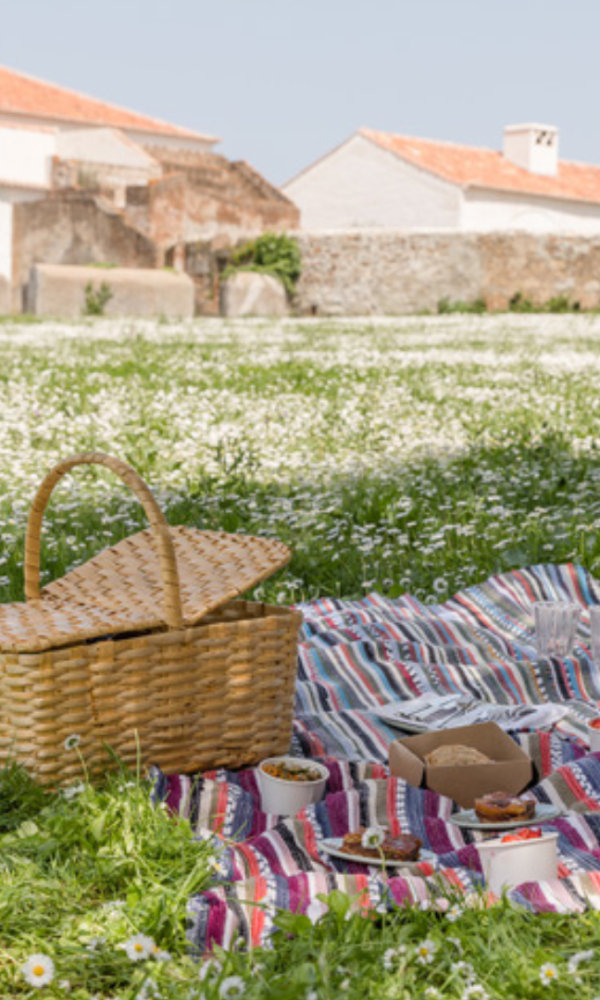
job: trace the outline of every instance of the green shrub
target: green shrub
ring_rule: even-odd
[[[270,274],[281,281],[289,295],[293,295],[301,272],[301,259],[297,240],[285,234],[266,233],[253,240],[248,241],[233,252],[229,263],[222,276],[226,278],[240,271],[251,271]]]
[[[103,281],[97,290],[91,281],[86,284],[84,292],[85,296],[85,303],[83,313],[86,316],[103,316],[107,303],[115,296],[110,286],[107,282]]]
[[[509,301],[508,307],[510,312],[525,313],[537,312],[541,311],[539,306],[535,305],[532,300],[525,296],[521,291],[516,291]]]
[[[540,304],[536,304],[529,298],[524,295],[521,291],[516,291],[509,301],[509,311],[520,313],[556,313],[561,314],[580,311],[580,303],[577,301],[571,301],[566,295],[562,294],[550,298],[547,302]]]
[[[470,302],[460,301],[452,301],[446,297],[438,301],[437,310],[439,314],[464,313],[481,314],[487,312],[487,304],[483,298],[479,298]]]
[[[546,305],[547,311],[551,313],[564,313],[580,311],[580,303],[577,301],[571,302],[567,296],[563,295],[559,295],[549,299]]]

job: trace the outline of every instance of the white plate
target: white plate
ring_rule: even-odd
[[[453,728],[492,721],[505,730],[538,729],[550,729],[567,714],[567,707],[554,703],[545,703],[538,705],[498,705],[462,695],[445,696],[427,696],[407,701],[394,701],[370,710],[381,720],[393,728],[415,733]]]
[[[355,863],[372,866],[380,866],[399,868],[413,871],[420,874],[417,865],[425,861],[432,863],[436,860],[436,855],[431,851],[421,848],[419,860],[415,862],[411,861],[393,860],[389,860],[378,858],[370,858],[353,855],[346,853],[341,850],[343,843],[343,837],[333,837],[324,839],[320,845],[325,853],[333,857],[339,858],[347,862]]]
[[[500,822],[502,821],[482,823],[477,817],[474,809],[462,811],[452,815],[449,821],[460,828],[473,829],[484,831],[501,830],[507,830],[530,826],[534,826],[542,824],[558,817],[562,814],[563,810],[556,806],[549,804],[536,802],[536,813],[534,818]]]
[[[463,695],[439,696],[422,696],[408,701],[395,701],[370,709],[374,714],[389,726],[409,732],[419,733],[431,729],[447,728],[447,723],[451,720],[455,720],[454,725],[462,725],[461,716],[465,715],[463,710],[470,703],[470,699]]]

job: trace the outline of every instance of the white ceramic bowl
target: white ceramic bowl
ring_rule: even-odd
[[[259,765],[257,773],[259,787],[261,794],[261,805],[264,812],[280,815],[293,816],[308,805],[318,802],[323,796],[329,772],[325,766],[312,760],[287,756],[267,758]],[[265,764],[284,763],[290,767],[309,767],[313,770],[318,771],[321,777],[313,781],[294,782],[269,775],[262,769]]]
[[[595,728],[588,726],[587,732],[587,736],[590,748],[590,752],[600,752],[600,728]]]
[[[500,837],[482,841],[476,844],[485,880],[489,887],[495,895],[500,896],[504,887],[508,889],[525,882],[534,882],[554,879],[558,878],[558,859],[557,846],[558,832],[544,833],[541,838],[503,843]]]

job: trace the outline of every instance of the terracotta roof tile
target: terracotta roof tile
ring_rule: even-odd
[[[0,113],[27,115],[54,120],[131,129],[161,135],[195,140],[218,141],[208,136],[127,110],[86,96],[82,94],[37,79],[4,67],[0,67]]]
[[[546,176],[535,174],[510,162],[500,152],[488,149],[385,133],[363,128],[360,134],[405,160],[452,183],[465,187],[478,187],[587,202],[600,202],[600,167],[560,160],[556,176]]]

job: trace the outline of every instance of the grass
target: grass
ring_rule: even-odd
[[[352,597],[374,588],[394,597],[406,589],[423,599],[439,598],[502,569],[534,561],[578,561],[595,571],[600,561],[599,344],[600,321],[593,317],[450,317],[379,323],[190,324],[179,327],[108,322],[9,330],[0,335],[3,358],[0,385],[4,405],[0,425],[0,600],[22,596],[21,568],[26,507],[40,479],[40,469],[77,450],[103,450],[128,458],[157,490],[171,521],[275,535],[290,543],[295,553],[288,570],[258,590],[264,597],[289,601],[327,594]],[[62,483],[48,516],[43,558],[45,579],[56,576],[144,523],[136,502],[104,475],[81,474]]]
[[[67,325],[6,323],[0,330],[0,600],[22,599],[23,542],[28,505],[44,469],[68,453],[98,449],[125,457],[148,479],[172,522],[277,536],[293,546],[291,566],[255,589],[256,595],[283,603],[326,594],[353,597],[372,590],[438,600],[495,572],[532,562],[578,561],[595,572],[600,564],[600,396],[600,320],[590,316],[451,316],[393,321],[153,324],[100,320]],[[319,1000],[350,998],[575,997],[590,1000],[598,994],[599,954],[568,970],[574,954],[596,947],[599,914],[533,916],[501,906],[488,911],[469,906],[453,924],[443,913],[408,911],[347,918],[347,900],[337,894],[319,923],[284,916],[274,950],[221,955],[201,982],[185,948],[185,898],[214,879],[215,846],[150,804],[148,782],[136,775],[118,774],[99,787],[84,784],[61,796],[44,793],[16,768],[0,773],[0,997],[148,998],[228,998],[243,989],[245,997]],[[87,471],[61,483],[48,512],[43,543],[44,580],[53,578],[144,524],[137,502],[103,473]],[[27,985],[20,968],[32,953],[48,954],[56,965],[54,980],[42,990]],[[123,946],[139,933],[151,937],[162,957],[132,962]],[[434,961],[420,963],[417,947],[425,940],[434,941]],[[542,983],[539,971],[552,962],[559,978]]]

